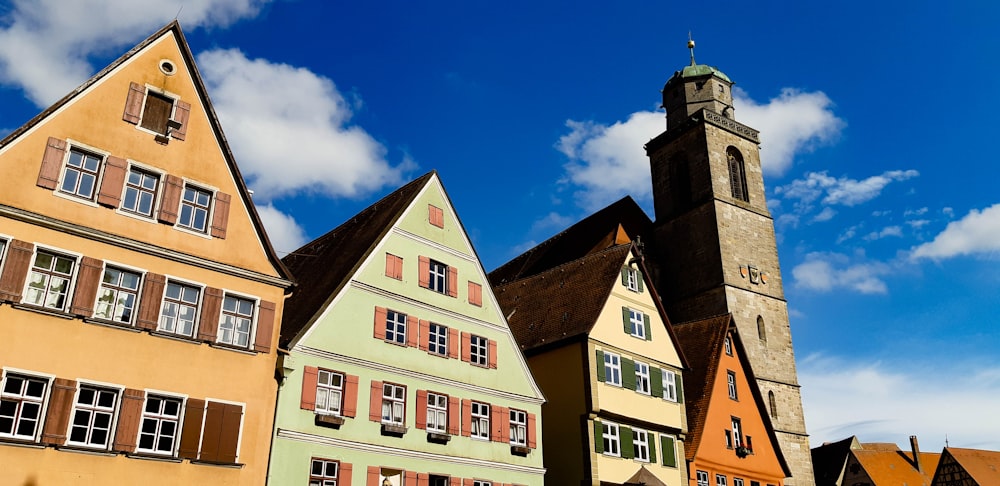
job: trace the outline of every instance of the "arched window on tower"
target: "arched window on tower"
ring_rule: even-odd
[[[766,343],[767,340],[764,320],[762,316],[758,316],[757,321],[757,326],[759,339],[763,342]]]
[[[768,391],[768,397],[770,414],[771,418],[777,418],[777,409],[775,395],[773,391]]]
[[[735,148],[730,146],[727,150],[727,155],[732,197],[736,199],[748,202],[749,200],[744,165],[744,160],[739,151]]]

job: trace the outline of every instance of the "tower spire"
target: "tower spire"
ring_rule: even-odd
[[[691,36],[691,32],[689,30],[689,39],[687,45],[690,51],[690,56],[691,60],[690,64],[691,66],[695,66],[696,65],[694,52],[695,43],[693,40]]]

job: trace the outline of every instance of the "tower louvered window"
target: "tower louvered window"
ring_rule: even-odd
[[[733,147],[728,147],[727,152],[728,165],[732,197],[739,200],[749,202],[745,172],[744,160],[740,152]]]

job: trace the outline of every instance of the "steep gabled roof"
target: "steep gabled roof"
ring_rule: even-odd
[[[208,117],[219,146],[236,183],[239,195],[251,218],[259,239],[269,260],[281,277],[289,281],[288,289],[294,286],[292,275],[282,262],[272,246],[231,150],[211,101],[206,87],[198,69],[195,60],[178,21],[174,20],[141,42],[55,103],[9,134],[0,141],[0,150],[83,93],[117,68],[131,59],[147,47],[170,32],[176,37],[184,62],[192,77],[194,84]]]
[[[856,459],[872,481],[873,485],[891,485],[906,484],[912,486],[926,486],[930,485],[941,454],[937,453],[919,453],[922,472],[917,470],[912,455],[899,449],[895,444],[874,444],[862,443],[862,449],[852,451]]]
[[[944,453],[949,455],[980,485],[993,485],[1000,484],[1000,452],[994,451],[974,449],[945,447]]]
[[[851,449],[860,449],[860,444],[854,435],[838,441],[825,443],[811,450],[812,461],[816,486],[834,486],[838,485]]]
[[[629,195],[598,211],[492,271],[489,275],[490,282],[495,286],[531,276],[577,259],[589,254],[646,234],[652,226],[652,221]]]
[[[287,255],[283,260],[298,280],[310,283],[299,288],[286,300],[279,344],[284,347],[314,320],[321,310],[325,309],[391,228],[414,199],[436,173],[432,171],[399,188],[327,233]]]
[[[731,344],[736,351],[757,408],[758,413],[766,429],[770,442],[785,475],[790,478],[791,472],[783,455],[767,411],[764,400],[757,383],[731,313],[705,319],[678,324],[673,327],[680,348],[685,351],[689,368],[683,373],[683,377],[689,433],[685,450],[686,460],[693,461],[703,436],[713,390],[725,344],[727,334],[732,336]]]

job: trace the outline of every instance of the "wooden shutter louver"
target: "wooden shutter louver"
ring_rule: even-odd
[[[168,174],[164,177],[163,193],[157,218],[160,222],[171,225],[175,224],[177,220],[181,196],[183,188],[183,179],[174,175]]]
[[[132,124],[139,124],[143,103],[145,96],[145,87],[137,83],[131,82],[124,109],[123,120]]]
[[[404,481],[404,485],[415,485],[417,482],[417,473],[414,471],[405,471],[404,476],[405,477]]]
[[[352,486],[352,478],[353,468],[351,463],[340,462],[339,470],[338,475],[338,484],[342,484],[346,486]]]
[[[417,429],[426,430],[427,422],[427,390],[417,390],[416,395],[416,414],[415,421]]]
[[[231,464],[236,462],[237,456],[237,447],[242,423],[243,409],[242,405],[220,403],[209,401],[206,408],[204,430],[202,436],[200,457],[202,461]]]
[[[663,398],[663,371],[659,368],[654,366],[650,366],[649,369],[651,389],[651,395],[658,398]]]
[[[594,432],[595,452],[599,453],[599,454],[604,452],[603,445],[603,429],[602,422],[595,420],[593,423],[594,428]]]
[[[269,354],[273,337],[274,324],[276,315],[276,303],[268,301],[260,301],[257,322],[257,327],[253,347],[255,351]]]
[[[6,257],[3,267],[3,271],[0,275],[0,299],[18,304],[22,298],[22,294],[28,271],[34,251],[34,244],[18,240],[10,240],[8,246]]]
[[[303,367],[303,379],[300,400],[300,409],[315,411],[316,394],[318,377],[318,368],[309,366]]]
[[[626,334],[632,334],[632,329],[630,315],[630,311],[628,307],[622,307],[623,323],[623,329]]]
[[[126,176],[127,168],[127,163],[125,159],[113,156],[108,156],[104,164],[104,170],[97,200],[98,204],[114,208],[119,206],[122,191]]]
[[[596,361],[598,381],[601,382],[605,382],[607,381],[605,365],[604,360],[604,353],[600,350],[596,350]]]
[[[429,336],[430,322],[426,320],[421,319],[417,321],[420,323],[418,328],[419,340],[419,349],[423,351],[429,351]]]
[[[205,342],[212,343],[216,342],[218,328],[221,312],[223,297],[223,290],[210,287],[205,287],[201,312],[199,318],[197,330],[197,338]]]
[[[619,432],[620,452],[622,458],[630,459],[634,458],[633,434],[631,428],[623,425],[619,425]]]
[[[180,458],[188,459],[193,461],[198,459],[199,445],[201,441],[202,426],[205,409],[205,401],[197,399],[188,399],[185,408],[183,428],[181,434],[178,454]]]
[[[382,307],[376,307],[374,315],[374,329],[373,334],[376,339],[382,340],[386,340],[386,331],[387,309]]]
[[[212,221],[211,230],[211,235],[216,238],[225,239],[227,234],[228,220],[230,211],[231,195],[220,192],[216,192],[215,197],[215,204]]]
[[[137,327],[147,330],[151,330],[156,329],[158,321],[160,307],[166,283],[166,277],[162,275],[151,273],[147,273],[144,278],[143,288],[138,311]]]
[[[620,361],[621,365],[622,385],[625,389],[636,390],[636,374],[634,361],[623,357]]]
[[[73,402],[76,390],[76,381],[60,378],[54,378],[50,395],[41,442],[48,445],[61,446],[65,444],[67,438],[66,434],[73,408]]]
[[[170,131],[171,138],[182,141],[186,140],[186,135],[191,108],[191,104],[187,102],[175,99],[174,108],[173,120],[179,123],[181,127]]]
[[[461,344],[462,348],[461,353],[461,358],[463,362],[471,362],[471,334],[462,331],[461,336]]]
[[[342,408],[342,416],[350,418],[355,418],[357,409],[358,392],[359,376],[347,374],[345,377],[345,383]]]
[[[662,465],[670,467],[676,467],[676,450],[673,437],[661,435],[661,447]]]
[[[56,189],[58,182],[68,142],[49,136],[44,152],[36,184],[40,187],[52,190]]]
[[[461,431],[460,423],[461,425],[461,403],[459,398],[455,396],[448,396],[448,424],[447,429],[449,434],[454,435],[459,435]]]
[[[430,261],[428,257],[424,256],[419,256],[418,261],[418,282],[420,287],[425,288],[429,288],[430,284]]]
[[[383,392],[383,382],[374,380],[371,381],[370,395],[369,420],[376,422],[381,422],[382,413],[381,412]]]
[[[649,462],[652,464],[656,464],[657,460],[656,447],[656,434],[652,432],[648,432],[647,435],[647,440],[646,440],[649,453]]]
[[[406,318],[405,333],[406,331],[406,345],[409,347],[418,347],[418,331],[419,323],[417,318],[408,315]]]
[[[467,437],[471,437],[471,400],[467,399],[461,399],[461,419],[462,423],[461,430],[461,435]]]
[[[490,439],[494,442],[503,442],[503,418],[504,410],[502,406],[491,405],[490,429],[491,435]]]
[[[482,285],[469,281],[468,284],[468,299],[470,304],[477,306],[482,306]]]
[[[536,414],[532,413],[527,413],[527,446],[533,449],[537,447],[537,418]]]
[[[103,261],[86,256],[81,259],[71,307],[71,312],[75,315],[89,318],[93,315],[96,296],[102,277],[103,271]]]
[[[650,316],[647,314],[643,314],[644,331],[645,340],[650,341],[652,340],[651,331],[651,327]]]
[[[497,349],[497,342],[493,340],[488,340],[488,367],[492,369],[496,369],[498,364]]]
[[[458,350],[459,346],[459,331],[454,328],[449,328],[448,333],[448,354],[449,358],[453,358],[457,359],[459,356]]]
[[[137,439],[145,397],[145,392],[141,390],[126,389],[123,394],[120,406],[119,416],[115,438],[112,449],[117,452],[122,452],[129,453],[134,452],[137,444]]]
[[[451,297],[457,297],[458,293],[458,271],[456,267],[448,266],[447,269],[447,275],[448,279],[447,284],[447,294]]]
[[[376,466],[368,466],[367,471],[367,477],[366,486],[381,486],[379,482],[380,478],[380,468]]]

